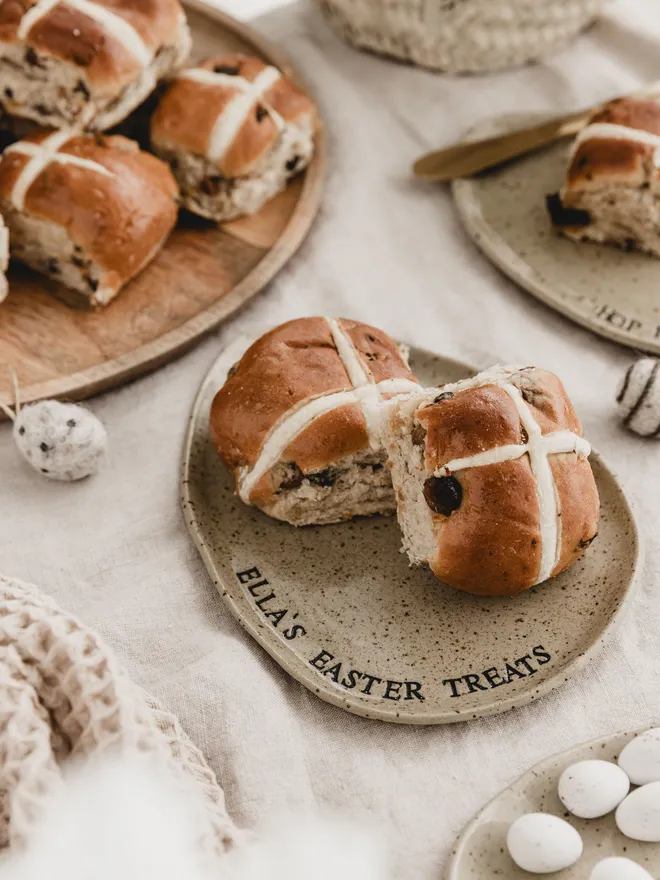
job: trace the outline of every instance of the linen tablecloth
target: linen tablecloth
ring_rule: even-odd
[[[515,287],[483,258],[460,227],[447,189],[414,182],[407,169],[422,150],[450,142],[477,120],[500,111],[569,111],[660,77],[660,11],[656,0],[619,0],[598,25],[566,51],[537,67],[480,78],[443,77],[355,52],[334,35],[311,4],[292,5],[258,21],[256,25],[288,51],[317,96],[327,128],[329,165],[326,195],[318,220],[300,252],[261,296],[189,354],[151,376],[92,400],[89,407],[106,423],[111,443],[110,461],[99,475],[75,485],[49,483],[18,460],[7,425],[0,426],[0,570],[37,584],[108,639],[137,682],[176,713],[223,783],[230,813],[239,824],[251,826],[291,811],[304,813],[319,805],[377,821],[391,845],[397,878],[438,878],[456,834],[477,809],[537,760],[581,740],[660,719],[657,671],[660,661],[659,444],[635,438],[619,426],[614,407],[614,387],[634,354],[580,329]],[[637,505],[648,548],[639,591],[615,637],[593,663],[553,695],[504,716],[449,727],[414,728],[364,720],[324,704],[289,677],[236,624],[218,596],[186,531],[178,501],[179,460],[189,409],[198,384],[224,344],[254,326],[317,313],[348,316],[373,323],[402,338],[483,367],[496,362],[535,362],[560,374],[582,418],[587,436],[614,466]]]

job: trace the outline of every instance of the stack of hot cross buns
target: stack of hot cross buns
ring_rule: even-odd
[[[543,582],[575,563],[596,536],[600,503],[589,460],[590,449],[574,410],[558,377],[536,367],[497,367],[466,380],[438,388],[421,388],[408,366],[406,350],[379,329],[346,319],[315,317],[295,320],[271,330],[251,345],[228,369],[227,380],[214,397],[210,417],[211,436],[221,458],[232,472],[241,501],[296,526],[333,523],[359,516],[397,513],[405,549],[412,564],[428,564],[439,579],[459,589],[486,595],[511,595]]]
[[[191,49],[190,34],[178,0],[0,0],[0,127],[14,137],[0,157],[0,271],[0,300],[5,294],[4,265],[6,225],[11,256],[61,283],[89,305],[106,305],[128,281],[156,256],[175,224],[179,205],[217,222],[256,212],[311,161],[317,115],[311,101],[283,73],[257,59],[236,54],[204,60],[198,67],[184,68]],[[100,134],[125,121],[131,112],[151,114],[148,153],[126,137]]]

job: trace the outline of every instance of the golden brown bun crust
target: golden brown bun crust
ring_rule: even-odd
[[[609,184],[621,183],[632,186],[639,186],[644,182],[646,175],[646,161],[653,151],[651,146],[635,142],[615,139],[599,138],[585,141],[580,144],[568,171],[567,188],[563,195],[565,204],[570,205],[570,194]]]
[[[527,589],[536,582],[541,556],[541,534],[536,485],[528,455],[512,461],[462,470],[454,474],[462,490],[461,505],[447,517],[433,512],[433,522],[438,541],[438,553],[430,565],[437,577],[458,588],[485,595],[511,595]],[[467,457],[495,447],[526,442],[516,405],[501,387],[489,385],[458,392],[452,397],[419,409],[416,417],[426,428],[426,472],[430,475],[454,459]],[[596,534],[599,515],[599,499],[590,465],[573,454],[550,456],[560,502],[562,539],[560,557],[553,573],[558,573],[578,558]],[[564,429],[582,435],[580,423],[559,379],[550,372],[528,369],[515,376],[514,381],[544,434]]]
[[[590,464],[585,460],[576,460],[575,456],[565,455],[551,456],[551,466],[558,494],[562,501],[561,534],[561,547],[558,563],[553,572],[554,575],[564,570],[574,563],[585,551],[597,535],[600,503],[597,489]]]
[[[277,422],[297,406],[314,397],[353,388],[348,374],[336,350],[329,325],[323,317],[296,319],[276,327],[250,346],[224,385],[215,395],[210,414],[211,436],[220,456],[232,471],[255,465],[266,438]],[[369,440],[361,408],[356,403],[341,406],[318,418],[294,439],[281,460],[295,462],[304,473],[317,471],[347,456],[369,448]],[[357,345],[363,365],[371,370],[376,382],[386,378],[414,378],[399,353],[396,343],[379,329],[340,318],[339,325]],[[271,482],[262,480],[253,493],[251,500],[262,505],[271,498]]]
[[[514,404],[503,389],[494,385],[468,389],[451,398],[425,407],[418,414],[418,420],[427,428],[426,453],[427,470],[433,471],[439,469],[448,461],[473,455],[485,449],[523,442],[519,416]]]
[[[365,450],[370,443],[363,414],[358,404],[348,404],[331,411],[321,416],[299,434],[283,454],[281,460],[285,462],[295,462],[303,473],[314,473],[322,470],[332,463]],[[268,474],[255,488],[251,494],[251,502],[259,506],[265,506],[275,501],[276,487]]]
[[[349,404],[337,408],[319,417],[290,444],[282,458],[287,461],[295,461],[303,472],[313,472],[323,469],[329,463],[360,452],[368,445],[368,437],[363,414],[358,404]]]
[[[566,189],[563,195],[564,203],[570,208],[572,195],[591,188],[620,183],[632,186],[641,186],[648,174],[647,164],[654,152],[654,146],[620,138],[605,138],[597,137],[580,143],[569,168]],[[648,132],[660,136],[660,104],[652,100],[620,99],[607,105],[590,119],[590,124],[604,123],[617,125]]]
[[[402,359],[399,348],[391,338],[381,330],[362,323],[346,319],[341,319],[340,324],[351,340],[361,356],[362,361],[369,369],[373,378],[376,383],[392,378],[402,378],[409,379],[413,378],[410,369]]]
[[[78,10],[67,6],[64,0],[36,22],[29,32],[26,47],[80,67],[88,82],[93,85],[97,94],[113,93],[133,80],[141,70],[141,63],[121,42],[96,21]],[[179,0],[94,0],[98,4],[129,22],[139,34],[146,45],[155,52],[164,46],[175,45],[180,24],[181,8]],[[0,42],[12,43],[18,40],[18,29],[23,15],[34,3],[29,0],[3,0],[0,4]]]
[[[151,121],[151,136],[153,144],[159,148],[180,150],[202,156],[207,155],[210,137],[218,117],[237,93],[236,87],[222,83],[203,83],[180,77],[173,81],[161,99]],[[262,95],[262,101],[255,101],[233,141],[218,166],[223,175],[230,178],[246,175],[273,146],[278,138],[278,129],[270,115],[262,112],[261,103],[271,107],[287,122],[294,122],[303,116],[315,117],[314,103],[288,78],[283,75]],[[210,57],[197,66],[202,69],[219,72],[253,81],[268,65],[256,58],[239,54]]]
[[[463,491],[462,506],[447,519],[434,514],[434,524],[437,528],[441,550],[431,564],[434,575],[458,589],[481,595],[512,595],[531,587],[535,582],[541,558],[539,517],[534,478],[526,458],[468,470],[457,476]]]
[[[590,124],[601,123],[608,123],[650,132],[660,136],[660,104],[653,100],[622,98],[609,103],[591,117]]]
[[[74,136],[60,151],[94,161],[115,174],[113,178],[74,165],[51,162],[34,181],[27,192],[24,209],[27,214],[65,227],[72,241],[85,249],[90,257],[107,272],[103,285],[120,286],[135,274],[174,227],[177,215],[177,186],[168,167],[155,157],[139,150],[137,144],[122,137]],[[9,207],[14,184],[30,157],[17,152],[5,152],[0,161],[0,204]],[[51,133],[42,131],[25,138],[26,142],[39,143]]]

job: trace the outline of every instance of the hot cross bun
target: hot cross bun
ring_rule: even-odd
[[[94,130],[104,130],[120,122],[149,95],[159,80],[184,65],[190,51],[191,39],[179,0],[0,0],[0,102],[10,114],[31,119],[42,125],[60,128],[83,125]]]
[[[177,187],[168,167],[157,158],[141,151],[134,142],[122,137],[80,135],[65,131],[40,131],[7,147],[0,159],[0,210],[10,231],[11,252],[14,257],[78,293],[75,304],[104,305],[155,256],[175,224],[177,215]]]
[[[660,102],[650,100],[622,99],[610,103],[592,117],[589,123],[578,135],[573,145],[566,183],[559,193],[548,198],[548,208],[554,224],[569,238],[618,245],[628,250],[637,249],[660,257]]]
[[[183,206],[195,213],[217,222],[256,212],[262,205],[285,187],[289,179],[307,166],[312,156],[316,114],[313,103],[292,81],[277,69],[255,58],[241,54],[207,59],[197,67],[184,71],[176,77],[161,99],[151,120],[151,143],[155,152],[170,163],[180,187]]]
[[[535,368],[495,368],[471,379],[394,400],[383,438],[390,458],[404,548],[413,564],[428,564],[439,579],[461,590],[484,595],[509,595],[521,592],[561,572],[578,559],[596,536],[599,516],[599,497],[589,461],[590,447],[582,435],[581,425],[562,385],[554,374]]]
[[[361,515],[394,513],[395,501],[381,436],[383,411],[389,397],[419,389],[400,347],[382,331],[351,320],[315,317],[295,320],[275,328],[255,342],[234,365],[227,363],[228,378],[213,400],[210,419],[212,437],[219,454],[234,475],[238,495],[246,503],[258,507],[271,516],[298,525],[335,522]]]

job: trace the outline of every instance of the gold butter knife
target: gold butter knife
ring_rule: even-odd
[[[419,178],[435,181],[447,181],[461,177],[468,177],[534,151],[559,140],[576,135],[588,121],[592,114],[604,105],[600,104],[594,107],[501,135],[475,141],[460,143],[445,149],[431,152],[419,158],[413,165],[413,173]],[[650,97],[660,93],[660,81],[628,96],[633,98]]]

